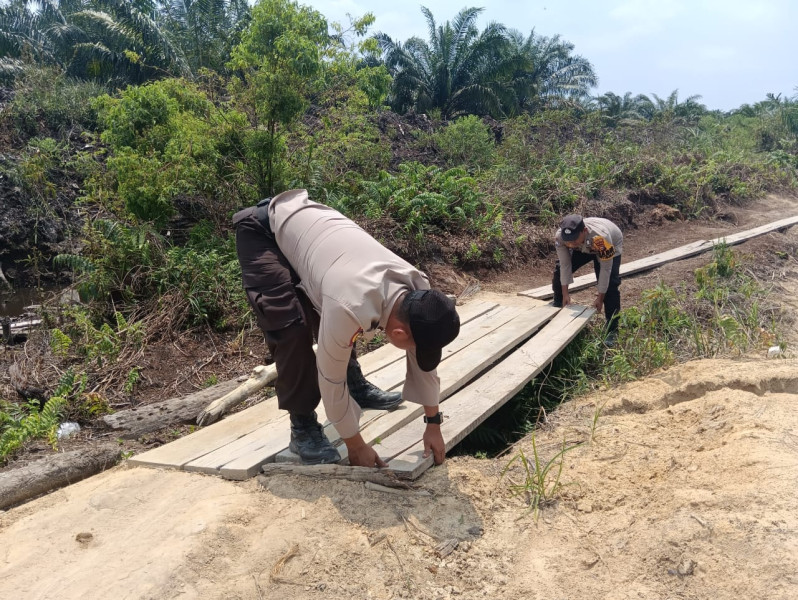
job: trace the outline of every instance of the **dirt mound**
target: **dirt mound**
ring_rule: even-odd
[[[256,481],[237,483],[195,474],[120,467],[0,515],[0,581],[5,596],[17,598],[266,598],[420,598],[712,598],[723,600],[741,597],[793,598],[798,594],[798,495],[795,488],[798,469],[798,361],[791,360],[699,361],[677,367],[640,382],[562,406],[537,435],[535,446],[545,460],[557,453],[562,443],[585,442],[565,455],[561,495],[535,519],[499,476],[510,456],[493,461],[455,458],[425,474],[421,481],[426,494],[373,492],[360,483],[273,476],[262,486]],[[512,450],[534,456],[529,438]],[[518,485],[524,477],[513,469],[508,476]],[[595,420],[597,404],[604,412]]]

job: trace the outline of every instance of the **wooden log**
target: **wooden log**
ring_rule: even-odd
[[[312,478],[323,479],[344,479],[359,482],[369,482],[392,488],[411,489],[415,487],[406,481],[399,480],[390,470],[356,466],[347,466],[335,464],[307,465],[301,465],[286,463],[269,463],[262,466],[261,486],[266,476],[278,474],[299,475]]]
[[[207,406],[209,402],[227,394],[240,385],[240,381],[233,379],[183,397],[177,397],[143,406],[124,410],[103,417],[99,420],[111,429],[119,431],[120,438],[132,439],[168,426],[195,423],[198,414]]]
[[[233,390],[210,404],[198,414],[196,421],[198,425],[203,426],[216,422],[224,413],[276,379],[277,375],[276,365],[272,364],[268,366],[259,365],[254,368],[249,378],[242,384]],[[316,347],[314,344],[314,352]]]
[[[0,473],[0,511],[32,499],[37,496],[79,481],[115,465],[120,458],[121,450],[117,443],[105,443],[93,448],[53,454],[25,466]]]

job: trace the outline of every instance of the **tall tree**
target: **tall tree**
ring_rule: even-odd
[[[602,115],[603,122],[610,127],[614,127],[620,124],[636,122],[645,120],[645,113],[651,105],[651,101],[644,95],[638,95],[633,97],[631,92],[626,92],[623,97],[617,95],[611,92],[608,92],[595,98],[595,103]]]
[[[253,8],[252,23],[243,36],[241,44],[234,49],[229,66],[241,76],[233,81],[238,103],[249,117],[253,130],[246,141],[248,158],[256,166],[258,191],[264,196],[274,194],[279,172],[279,161],[284,152],[283,130],[302,114],[308,102],[308,96],[322,67],[322,54],[329,42],[328,25],[326,20],[319,12],[290,0],[263,0]]]
[[[206,68],[219,72],[223,71],[231,56],[232,48],[240,42],[241,36],[251,18],[251,10],[246,0],[165,0],[158,12],[158,20],[182,49],[193,72],[197,73],[201,68]]]
[[[519,109],[523,111],[533,111],[542,106],[554,104],[567,100],[577,100],[586,98],[590,89],[599,83],[593,67],[587,59],[573,53],[575,47],[572,43],[561,40],[559,34],[552,37],[538,36],[533,30],[527,38],[516,29],[507,33],[512,53],[517,56],[517,62],[525,67],[514,73],[513,82]]]
[[[684,101],[679,101],[678,90],[674,90],[667,98],[661,98],[655,94],[652,94],[653,99],[650,106],[651,113],[650,117],[652,120],[669,121],[677,121],[685,123],[695,122],[703,115],[707,112],[706,106],[698,102],[701,98],[700,94],[687,97]]]
[[[173,44],[147,12],[151,5],[123,0],[18,0],[0,8],[0,75],[13,75],[29,64],[36,64],[61,67],[68,75],[83,79],[95,79],[113,84],[138,83],[168,75],[189,75],[190,71],[181,51]]]
[[[514,104],[513,88],[508,84],[510,75],[517,67],[517,57],[507,54],[506,27],[492,22],[480,33],[475,23],[483,8],[466,8],[460,11],[452,22],[447,21],[438,27],[429,8],[421,7],[429,28],[429,42],[413,36],[403,44],[382,33],[376,35],[389,71],[394,78],[391,101],[393,108],[401,112],[412,109],[422,113],[436,108],[444,119],[467,114],[488,114],[499,116],[505,113],[505,107]]]

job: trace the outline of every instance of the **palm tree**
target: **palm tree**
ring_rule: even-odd
[[[251,10],[246,0],[166,0],[160,8],[158,20],[184,51],[187,60],[193,72],[198,72],[202,67],[221,72],[225,71],[233,47],[240,42],[241,33],[251,19]]]
[[[707,113],[707,107],[697,101],[701,99],[701,95],[693,95],[680,102],[678,98],[678,90],[674,90],[667,98],[662,98],[652,93],[653,99],[651,106],[652,112],[650,118],[665,121],[678,121],[686,123],[691,123],[696,121],[703,115]]]
[[[603,122],[608,126],[614,127],[620,124],[625,124],[642,121],[646,119],[645,115],[652,102],[644,95],[640,94],[632,98],[632,92],[625,93],[623,97],[617,95],[611,92],[608,92],[595,98],[595,102],[602,115]]]
[[[145,11],[151,7],[146,4],[137,5],[128,0],[17,0],[8,5],[0,8],[0,75],[13,76],[30,64],[60,67],[68,75],[81,79],[95,79],[114,85],[138,83],[168,75],[189,76],[190,70],[184,56]]]
[[[515,73],[513,79],[513,84],[518,101],[519,109],[523,111],[533,111],[543,106],[556,104],[569,100],[578,100],[587,98],[589,90],[598,84],[598,79],[590,62],[581,56],[572,54],[574,47],[572,43],[561,40],[559,34],[552,37],[538,36],[533,30],[526,39],[518,30],[511,30],[508,35],[512,51],[518,58],[520,64],[532,65]]]
[[[429,28],[429,43],[415,36],[403,44],[380,32],[375,36],[383,53],[385,63],[394,79],[391,101],[393,109],[403,113],[410,109],[423,113],[436,108],[444,119],[470,114],[502,116],[506,107],[514,103],[513,89],[508,83],[510,74],[517,68],[517,57],[507,54],[506,27],[492,22],[480,33],[474,23],[483,8],[465,8],[458,13],[453,21],[437,26],[430,9],[421,7]]]

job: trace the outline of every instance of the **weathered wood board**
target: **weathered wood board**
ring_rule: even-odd
[[[278,410],[276,397],[272,396],[264,401],[243,411],[229,415],[220,421],[168,444],[133,457],[128,462],[132,465],[178,469],[182,469],[191,462],[198,461],[203,457],[256,431],[263,434],[263,428],[281,419],[280,428],[288,431],[286,412]],[[364,372],[370,378],[372,373],[394,362],[404,360],[404,352],[388,345],[362,356],[359,360]],[[504,309],[496,303],[482,301],[470,303],[458,308],[462,323],[466,326],[474,320]],[[277,451],[287,446],[287,441]],[[204,472],[217,472],[211,469]]]
[[[585,327],[594,312],[593,308],[571,305],[566,307],[534,337],[481,377],[446,400],[441,406],[446,418],[441,426],[447,452],[517,393],[563,350],[568,343]],[[432,457],[423,458],[423,437],[425,426],[421,419],[416,419],[386,439],[377,449],[383,459],[389,460],[389,468],[400,477],[414,479],[432,465]]]
[[[531,334],[556,313],[556,309],[544,305],[526,310],[514,307],[505,308],[499,315],[510,313],[511,317],[494,328],[483,326],[484,321],[491,318],[490,314],[473,321],[471,327],[467,325],[444,356],[437,373],[441,379],[441,397],[445,397],[464,385],[498,358]],[[272,423],[261,431],[255,432],[186,465],[186,470],[198,470],[209,473],[217,470],[221,476],[231,479],[246,479],[258,473],[263,464],[276,460],[276,455],[287,449],[289,438],[288,427],[277,423]],[[373,413],[383,412],[383,425],[361,425],[363,435],[374,438],[388,434],[402,423],[413,419],[422,408],[417,405],[405,403],[396,410],[386,414],[382,411],[369,411]],[[385,389],[393,389],[403,382],[405,374],[405,366],[402,360],[370,375],[370,381]],[[331,441],[338,442],[340,437],[332,427],[327,427]],[[321,422],[324,409],[321,405],[317,411]],[[345,446],[339,449],[345,454]]]

